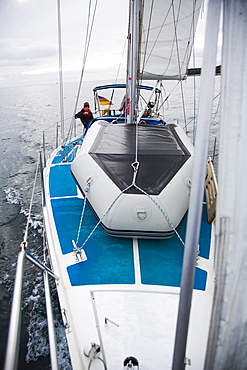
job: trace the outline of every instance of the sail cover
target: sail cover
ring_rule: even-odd
[[[168,1],[160,0],[144,0],[143,19],[141,54],[141,62],[140,66],[141,72],[141,79],[152,80],[183,79],[186,74],[193,44],[196,27],[201,8],[202,0],[172,0]]]

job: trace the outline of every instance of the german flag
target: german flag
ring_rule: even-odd
[[[101,106],[102,105],[113,105],[113,103],[109,100],[108,99],[101,96],[98,96],[98,98]]]

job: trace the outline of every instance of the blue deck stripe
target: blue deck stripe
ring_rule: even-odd
[[[196,267],[195,278],[194,289],[201,290],[205,290],[206,288],[207,277],[207,273],[206,271]]]
[[[119,240],[117,238],[113,244],[112,241],[101,240],[103,235],[99,239],[97,243],[88,243],[85,249],[88,259],[87,261],[78,263],[67,268],[70,278],[71,284],[75,286],[79,285],[110,284],[134,284],[135,280],[134,273],[133,250],[131,240],[125,239]]]
[[[59,199],[52,199],[51,202],[54,218],[59,239],[61,247],[62,253],[64,254],[72,252],[73,250],[72,240],[76,240],[77,236],[77,231],[79,226],[81,211],[82,211],[83,201],[82,199],[74,198],[63,198]]]
[[[141,281],[143,284],[160,285],[176,286],[176,287],[180,286],[182,264],[184,247],[175,234],[173,237],[167,240],[139,240],[139,250],[141,273]],[[179,233],[183,240],[185,236],[186,219],[184,219],[179,229]]]
[[[69,277],[72,285],[110,284],[132,284],[135,282],[134,277],[134,269],[132,239],[127,239],[113,238],[107,235],[100,225],[86,244],[84,249],[88,258],[88,261],[77,263],[68,267]],[[73,252],[72,240],[76,240],[83,204],[83,200],[76,198],[63,198],[61,199],[52,199],[51,202],[58,235],[61,244],[62,254]],[[97,222],[95,217],[88,206],[86,206],[83,222],[78,245],[81,246]]]
[[[204,258],[208,259],[209,258],[211,237],[211,226],[207,221],[207,212],[206,205],[203,206],[202,221],[202,226],[199,241],[199,245],[200,251],[199,255]]]
[[[73,179],[72,175],[70,171],[70,165],[57,165],[50,168],[50,176],[49,181],[50,181],[49,185],[50,189],[50,197],[74,196],[77,195],[76,185]]]
[[[144,284],[153,285],[163,285],[179,287],[181,282],[181,278],[183,259],[184,248],[182,244],[175,235],[168,240],[139,240],[139,250],[141,273],[141,282]],[[206,243],[200,249],[200,257],[209,258],[204,255],[209,255],[210,239],[210,226],[204,217],[203,220],[203,229],[205,226],[207,233],[209,230],[209,236],[200,236],[200,241]],[[196,271],[194,289],[205,290],[207,274],[203,269],[196,268]],[[186,224],[187,218],[185,218],[181,224],[179,229],[179,233],[183,240],[185,240]],[[206,212],[202,215],[206,216]]]

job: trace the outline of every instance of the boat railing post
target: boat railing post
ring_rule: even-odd
[[[43,153],[44,163],[44,167],[46,167],[46,159],[45,144],[45,134],[43,130]]]
[[[56,280],[60,279],[59,278],[58,276],[54,274],[54,272],[47,267],[47,266],[42,263],[30,253],[31,252],[26,251],[26,258],[43,271],[45,271]]]
[[[21,326],[21,303],[22,293],[23,275],[25,259],[26,249],[26,244],[24,241],[21,245],[21,249],[18,255],[16,274],[14,288],[13,299],[11,311],[9,328],[6,353],[5,359],[4,370],[16,370],[17,368],[19,353],[20,336]]]
[[[43,274],[45,291],[46,307],[47,319],[48,327],[49,341],[50,351],[51,369],[54,370],[58,370],[57,346],[57,344],[56,337],[53,318],[52,306],[50,292],[49,281],[48,272],[44,270]]]
[[[40,167],[41,177],[41,181],[42,197],[42,202],[43,206],[46,206],[46,202],[45,193],[44,184],[43,169],[43,165],[41,151],[40,153]]]
[[[56,129],[56,144],[55,144],[57,149],[58,146],[58,134],[59,136],[58,131],[59,131],[58,128],[58,124],[57,122]]]
[[[76,124],[76,120],[74,118],[74,137],[76,137],[76,127],[77,129]]]

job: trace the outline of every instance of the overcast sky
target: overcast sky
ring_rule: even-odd
[[[0,87],[52,82],[58,82],[58,77],[57,0],[0,0]],[[93,41],[90,46],[89,53],[90,57],[86,65],[85,78],[89,80],[112,78],[113,83],[119,65],[126,40],[127,30],[128,6],[129,0],[99,0],[92,38]],[[63,58],[64,81],[72,80],[78,81],[82,67],[88,11],[88,0],[61,0],[62,28]],[[198,63],[200,63],[203,41],[203,26],[200,26],[200,32],[196,42]],[[124,77],[125,65],[125,57],[122,66],[122,77]]]

